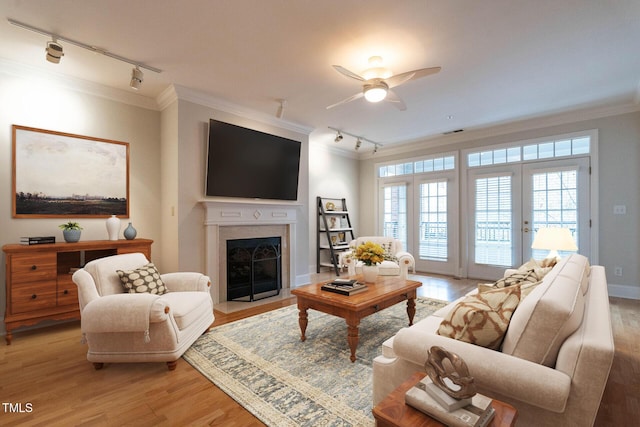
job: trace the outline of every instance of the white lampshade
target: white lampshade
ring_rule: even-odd
[[[558,251],[577,251],[578,249],[569,229],[556,227],[548,228],[543,227],[537,231],[532,245],[532,249],[537,249],[550,250],[548,258],[558,257]]]

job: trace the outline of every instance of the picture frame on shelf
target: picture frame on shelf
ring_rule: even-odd
[[[16,125],[12,125],[13,182],[12,187],[12,218],[54,218],[83,217],[106,218],[114,215],[129,218],[129,143]]]

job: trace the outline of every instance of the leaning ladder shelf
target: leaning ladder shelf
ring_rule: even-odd
[[[339,257],[340,253],[349,249],[349,243],[355,238],[346,203],[345,198],[335,198],[317,197],[317,273],[320,273],[321,267],[330,267],[334,269],[336,275],[339,276],[340,272]]]

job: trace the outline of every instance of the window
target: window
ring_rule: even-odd
[[[438,171],[451,170],[455,169],[455,158],[452,154],[447,156],[442,156],[425,158],[409,162],[379,166],[378,171],[378,177],[382,178],[389,177]]]
[[[425,259],[445,261],[448,259],[448,229],[447,206],[447,180],[441,180],[439,181],[428,182],[420,184],[420,216],[419,255],[421,259]]]
[[[540,141],[533,143],[524,143],[524,145],[512,145],[507,148],[503,147],[494,149],[486,149],[482,151],[472,152],[467,155],[467,163],[470,168],[476,167],[535,160],[555,158],[586,154],[590,154],[590,137],[582,134],[573,138],[560,137],[557,139]]]
[[[480,264],[507,266],[512,266],[512,237],[511,233],[513,228],[512,220],[511,181],[511,175],[475,179],[475,186],[475,263]]]
[[[383,204],[384,208],[383,215],[383,235],[399,239],[402,243],[404,248],[407,248],[407,188],[406,184],[385,186],[383,189],[383,195],[384,199]]]

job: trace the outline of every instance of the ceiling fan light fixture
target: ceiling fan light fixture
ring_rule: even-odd
[[[52,63],[58,64],[60,61],[62,56],[64,56],[63,47],[54,39],[46,43],[46,60]]]
[[[365,85],[364,90],[364,96],[367,101],[374,103],[379,102],[385,99],[387,95],[388,89],[388,85],[382,81],[378,81],[371,84]]]

